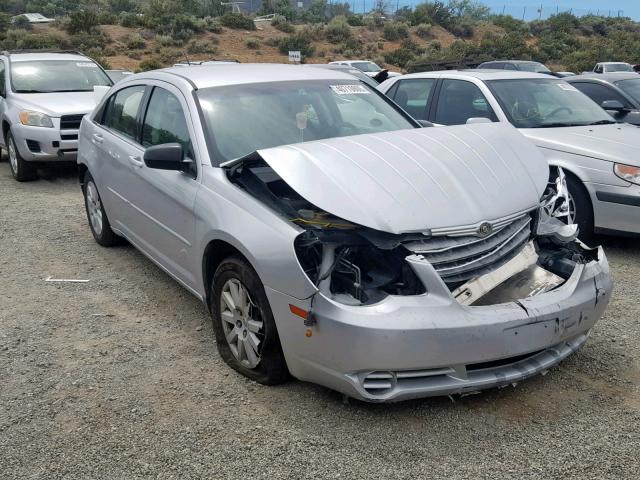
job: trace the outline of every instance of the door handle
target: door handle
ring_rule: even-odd
[[[128,159],[131,164],[136,167],[139,168],[143,167],[144,163],[140,157],[138,156],[129,156]]]
[[[92,142],[95,144],[102,144],[104,141],[104,139],[102,135],[97,134],[93,134],[92,137]]]

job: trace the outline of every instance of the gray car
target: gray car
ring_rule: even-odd
[[[579,224],[582,237],[587,239],[593,232],[620,234],[640,234],[640,160],[638,154],[640,132],[637,127],[620,123],[570,83],[541,74],[518,72],[478,70],[415,73],[390,79],[380,85],[378,89],[388,95],[416,119],[429,121],[436,125],[456,125],[480,121],[510,123],[538,146],[553,167],[553,179],[558,166],[565,170],[570,196],[570,209],[567,213],[567,222]]]
[[[38,162],[72,161],[76,159],[78,140],[78,131],[82,117],[94,109],[100,97],[94,92],[95,86],[110,87],[112,82],[102,68],[90,58],[75,52],[18,51],[0,53],[0,115],[2,123],[2,134],[0,138],[0,145],[7,150],[12,174],[17,181],[25,181],[35,179]]]
[[[567,208],[563,182],[547,193],[548,166],[540,152],[510,125],[473,125],[438,129],[423,128],[378,92],[343,72],[283,65],[220,65],[213,67],[183,67],[138,74],[117,84],[81,126],[78,162],[90,229],[98,244],[110,246],[123,236],[210,308],[219,354],[232,368],[263,384],[277,384],[291,376],[323,385],[359,399],[378,402],[466,392],[509,385],[551,368],[583,345],[611,297],[612,282],[603,249],[589,249],[576,240],[576,229],[555,219],[555,211]]]

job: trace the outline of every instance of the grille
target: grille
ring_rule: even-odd
[[[450,235],[433,237],[429,239],[404,243],[405,247],[411,251],[425,257],[448,285],[462,283],[482,275],[498,267],[515,256],[524,246],[528,241],[531,235],[531,215],[525,214],[505,225],[494,227],[495,231],[488,237],[480,238],[474,235],[458,236]]]
[[[76,130],[80,128],[80,124],[85,114],[79,114],[77,115],[67,115],[61,117],[61,123],[60,130]]]
[[[433,378],[441,377],[455,373],[454,369],[450,367],[417,370],[397,371],[393,372],[389,371],[379,371],[366,374],[361,380],[363,388],[369,393],[373,395],[380,395],[388,392],[397,387],[410,387],[415,384],[423,381],[428,378],[435,379]]]

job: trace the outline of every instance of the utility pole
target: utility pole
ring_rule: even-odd
[[[526,6],[525,6],[523,11],[523,15],[522,19],[523,21],[525,20],[526,12]]]

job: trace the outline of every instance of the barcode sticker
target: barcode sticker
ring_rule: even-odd
[[[331,88],[336,94],[341,95],[364,94],[370,94],[371,92],[365,87],[361,85],[331,85]]]

